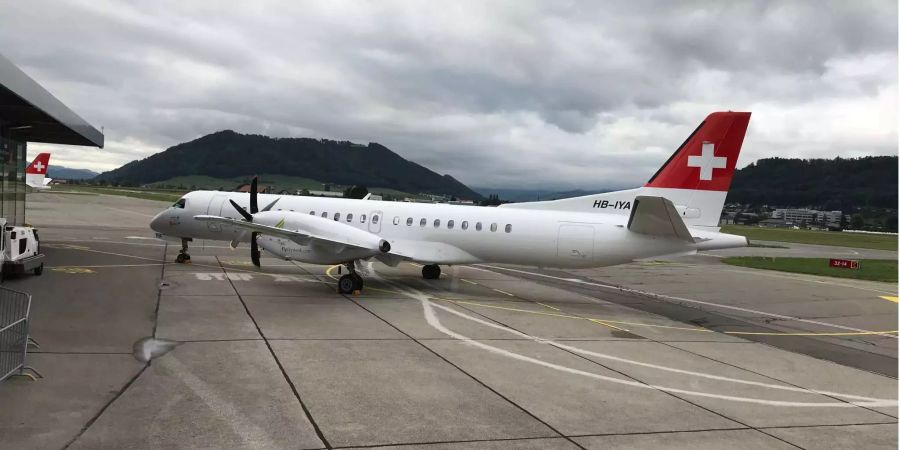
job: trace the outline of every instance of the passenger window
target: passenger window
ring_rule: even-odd
[[[481,231],[482,229],[482,224],[481,222],[477,222],[475,227],[476,231]]]
[[[340,217],[340,213],[336,213],[334,215],[334,219],[332,220],[336,221],[339,221]]]
[[[372,216],[372,223],[374,224],[378,224],[379,218],[380,217],[376,214]]]
[[[496,223],[492,223],[490,227],[490,231],[493,232],[495,232],[497,229],[497,225]]]
[[[437,228],[440,226],[440,219],[435,219],[433,225],[436,229]]]
[[[506,233],[510,233],[512,228],[511,224],[507,224],[505,227],[505,231]]]
[[[352,222],[353,216],[353,214],[351,213],[349,214],[347,214],[346,219],[347,222]]]
[[[424,218],[423,217],[420,221],[420,225],[421,227],[425,227],[427,222],[428,221]]]
[[[322,212],[321,217],[326,218],[327,218],[328,213],[326,212]]]
[[[463,221],[461,224],[461,229],[463,230],[467,230],[468,226],[468,222],[467,221]]]
[[[409,217],[406,222],[407,227],[408,226],[411,226],[413,223],[413,218],[411,217]]]
[[[393,220],[393,224],[396,225],[398,225],[400,222],[400,218],[399,216],[395,216]]]
[[[449,220],[447,224],[448,229],[453,229],[454,227],[454,220]]]
[[[185,198],[181,198],[172,205],[172,207],[182,209],[184,209],[186,204],[186,200]]]
[[[360,217],[360,221],[361,223],[365,223],[366,221],[366,215],[364,214],[363,213]]]

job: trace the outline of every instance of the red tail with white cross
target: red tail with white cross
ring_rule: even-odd
[[[45,175],[49,164],[50,153],[39,153],[33,161],[26,169],[26,174],[37,174],[42,176]]]
[[[751,114],[747,112],[716,112],[709,115],[650,180],[645,186],[651,188],[666,188],[713,191],[727,191],[730,185]]]

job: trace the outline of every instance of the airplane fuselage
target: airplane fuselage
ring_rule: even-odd
[[[437,204],[260,194],[259,205],[267,205],[276,200],[275,206],[259,218],[290,229],[301,215],[311,215],[323,220],[335,221],[379,236],[400,252],[415,254],[410,259],[429,264],[461,264],[489,262],[548,267],[576,268],[615,265],[638,259],[667,255],[691,253],[697,250],[743,246],[746,242],[743,238],[702,229],[691,229],[692,235],[702,239],[699,244],[630,232],[626,227],[628,215],[593,212],[568,212]],[[185,238],[248,242],[251,234],[231,225],[193,220],[198,214],[238,218],[238,214],[230,204],[230,198],[246,209],[249,204],[249,193],[194,191],[184,197],[183,207],[173,206],[155,217],[150,227],[163,235]],[[351,249],[337,251],[320,249],[314,244],[300,244],[289,239],[263,235],[257,240],[261,247],[278,257],[320,264],[339,263],[370,256]]]

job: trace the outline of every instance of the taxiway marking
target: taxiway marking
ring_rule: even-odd
[[[890,301],[896,303],[898,303],[898,297],[896,296],[878,296],[882,299]]]
[[[59,267],[50,269],[56,272],[60,272],[70,274],[88,274],[96,272],[88,268],[76,267]]]
[[[748,313],[801,322],[830,327],[868,334],[875,334],[893,338],[897,338],[897,336],[889,334],[835,324],[762,311],[746,308],[709,302],[681,297],[655,293],[629,288],[594,282],[590,282],[575,278],[566,278],[521,270],[490,265],[480,264],[478,266],[507,271],[521,273],[529,275],[553,279],[561,281],[592,286],[623,292],[635,293],[641,295],[670,300],[677,302],[693,303],[718,308],[728,309]],[[472,266],[468,267],[478,270],[487,270]]]
[[[778,385],[724,377],[706,373],[695,372],[631,360],[589,351],[529,335],[498,324],[465,314],[459,311],[431,302],[428,295],[413,288],[401,288],[380,278],[373,271],[372,276],[397,289],[398,293],[419,301],[422,304],[426,322],[435,329],[453,338],[487,351],[514,359],[546,367],[555,370],[609,382],[647,389],[653,389],[667,392],[739,402],[788,407],[840,407],[869,406],[874,407],[885,406],[892,407],[897,405],[897,400],[872,398],[849,394],[837,393],[783,385]],[[657,369],[714,379],[775,389],[799,392],[810,394],[828,395],[845,399],[845,402],[805,402],[770,400],[710,393],[642,383],[637,381],[619,379],[552,363],[489,345],[483,342],[466,337],[447,328],[442,324],[435,313],[434,307],[474,322],[505,331],[541,344],[547,344],[581,353]]]
[[[708,329],[630,322],[578,316],[567,314],[558,308],[538,302],[535,303],[560,312],[554,313],[506,307],[456,299],[434,296],[429,297],[434,300],[446,301],[460,305],[465,305],[539,315],[589,321],[622,331],[630,332],[630,330],[610,325],[614,324],[679,330],[686,331],[709,333],[718,332]],[[884,335],[897,334],[897,330],[883,331],[840,332],[836,333],[818,332],[799,332],[795,333],[775,332],[752,332],[730,331],[717,331],[722,334],[741,335],[797,336],[851,336],[874,335]],[[388,290],[367,286],[365,289],[384,293],[406,295],[398,290]],[[339,279],[331,273],[339,265],[329,267],[324,273],[333,280]]]

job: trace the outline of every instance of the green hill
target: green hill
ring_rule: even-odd
[[[322,140],[303,138],[274,138],[258,135],[246,135],[227,130],[215,133],[178,145],[139,161],[134,161],[114,170],[98,175],[94,180],[126,184],[148,184],[165,182],[176,177],[209,177],[204,181],[244,179],[255,174],[281,175],[320,182],[347,185],[377,186],[401,192],[438,194],[477,200],[482,197],[449,175],[441,175],[401,157],[387,148],[377,143],[362,145],[344,141]]]
[[[149,184],[150,187],[161,189],[205,190],[230,190],[250,180],[250,176],[246,176],[227,178],[218,178],[201,175],[190,175],[188,176],[179,176]],[[260,186],[271,187],[275,193],[285,190],[292,192],[305,189],[310,190],[323,190],[324,183],[320,181],[306,178],[272,174],[258,174]],[[416,197],[415,193],[410,193],[388,188],[374,186],[366,188],[373,194],[387,195],[395,197]],[[352,185],[345,185],[331,184],[331,191],[342,191]]]
[[[840,210],[847,211],[864,207],[897,209],[898,200],[898,156],[872,156],[859,158],[811,159],[795,159],[773,158],[762,159],[736,172],[726,202],[731,203],[746,203],[757,205],[804,207],[811,206],[827,210]]]

